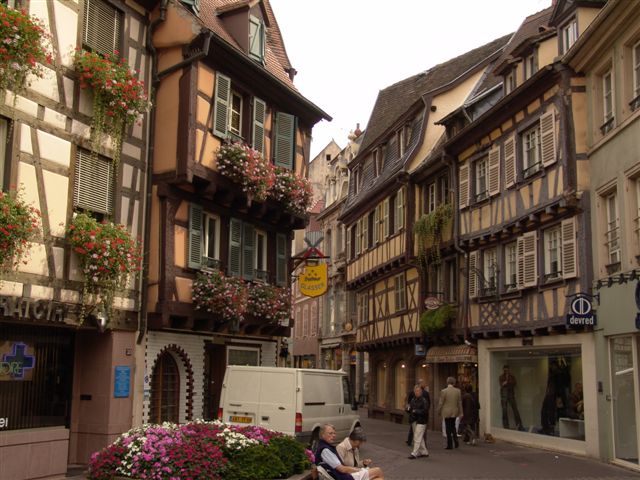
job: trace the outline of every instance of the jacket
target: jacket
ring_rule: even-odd
[[[438,408],[438,413],[444,418],[448,418],[461,416],[463,414],[461,398],[461,390],[451,385],[449,385],[440,392]]]
[[[336,448],[324,441],[325,440],[320,439],[315,455],[316,464],[322,466],[334,479],[339,480],[353,480],[353,475],[338,472],[322,461],[321,456],[323,450],[328,449],[332,452],[339,458],[341,458],[336,449]]]
[[[409,420],[411,423],[415,422],[419,424],[427,424],[428,407],[426,399],[423,395],[420,397],[414,397],[411,401],[409,405]]]
[[[343,465],[351,467],[362,467],[364,466],[360,458],[360,453],[358,448],[353,448],[350,441],[347,436],[343,441],[336,446],[336,449],[340,458],[342,461]]]

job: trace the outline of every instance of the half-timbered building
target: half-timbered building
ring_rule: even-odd
[[[595,363],[595,342],[587,317],[591,291],[592,266],[589,260],[591,246],[589,172],[587,159],[585,80],[555,58],[567,51],[596,15],[601,2],[558,2],[549,8],[526,18],[493,70],[503,81],[504,98],[487,104],[481,99],[474,103],[478,113],[472,119],[463,109],[446,121],[450,138],[445,145],[446,154],[457,164],[456,178],[459,244],[464,252],[461,280],[470,335],[478,344],[481,417],[485,432],[514,441],[594,455],[598,450],[597,385],[591,366]],[[584,389],[584,417],[579,414],[572,399],[580,395]]]
[[[348,197],[339,220],[345,224],[347,257],[346,276],[347,289],[355,293],[357,317],[356,335],[357,349],[369,353],[369,415],[402,420],[407,392],[417,379],[423,379],[433,388],[435,378],[424,358],[422,332],[419,326],[420,312],[420,272],[414,260],[412,225],[416,215],[416,206],[419,195],[410,180],[410,172],[429,156],[443,136],[444,128],[435,124],[467,98],[481,79],[488,64],[500,51],[508,39],[502,38],[383,89],[379,94],[357,156],[349,163],[350,177]]]
[[[89,132],[95,112],[91,89],[84,89],[73,63],[76,49],[106,54],[117,52],[148,86],[151,67],[147,49],[148,9],[153,2],[109,0],[38,1],[4,0],[2,5],[23,9],[40,21],[49,38],[53,54],[51,64],[43,65],[44,76],[32,80],[25,92],[10,90],[0,92],[0,179],[4,193],[16,188],[25,202],[41,211],[39,232],[30,244],[26,260],[10,271],[3,271],[0,280],[0,477],[22,479],[64,476],[68,464],[86,464],[91,454],[131,427],[142,392],[135,389],[134,375],[143,373],[135,364],[140,288],[138,279],[131,278],[124,291],[117,292],[110,315],[96,309],[96,304],[85,295],[86,280],[77,255],[68,241],[67,229],[75,215],[80,212],[122,224],[133,238],[142,236],[149,125],[146,114],[124,131],[119,161],[113,136],[97,153]]]
[[[240,168],[240,178],[223,174],[218,153],[222,145],[246,145],[286,173],[306,176],[312,125],[329,116],[301,95],[292,84],[296,70],[291,66],[271,5],[267,0],[243,1],[215,0],[187,1],[171,0],[160,5],[152,41],[158,56],[157,87],[157,121],[153,139],[153,177],[149,240],[150,260],[148,284],[148,334],[146,356],[149,394],[145,401],[144,420],[181,422],[200,417],[216,419],[222,378],[227,364],[276,365],[279,339],[290,335],[290,318],[275,320],[237,310],[240,302],[225,303],[230,309],[202,308],[202,296],[194,296],[194,280],[209,276],[222,279],[226,289],[240,282],[249,290],[289,287],[289,261],[293,230],[305,227],[306,213],[273,198],[257,198],[244,189],[244,176],[255,172]],[[222,294],[215,298],[223,303],[234,296]],[[204,297],[212,291],[205,287]]]

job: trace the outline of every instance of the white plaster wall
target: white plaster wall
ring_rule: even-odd
[[[69,25],[77,25],[78,20],[76,12],[63,3],[56,1],[53,4],[54,8],[58,43],[62,62],[63,65],[70,67],[72,64],[73,54],[76,46],[77,38],[77,34],[76,30],[72,28],[68,28]]]

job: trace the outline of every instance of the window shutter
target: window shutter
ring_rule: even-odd
[[[469,288],[469,297],[473,298],[477,297],[477,264],[478,252],[474,251],[469,254],[469,270],[468,274]]]
[[[264,127],[266,119],[266,103],[262,100],[254,96],[253,123],[253,135],[252,142],[253,148],[259,152],[264,156]]]
[[[196,204],[190,204],[189,209],[189,221],[188,254],[188,268],[200,269],[202,265],[202,242],[203,220],[203,210],[201,206]]]
[[[515,136],[513,136],[504,142],[505,169],[505,188],[508,188],[515,184],[516,180],[516,171],[515,167],[516,163],[515,154]]]
[[[264,57],[264,39],[265,35],[264,24],[261,20],[255,17],[251,16],[249,26],[249,56],[257,60],[262,61]]]
[[[197,16],[199,14],[200,6],[200,0],[181,0],[183,4],[184,3],[190,5],[192,9]]]
[[[389,236],[389,198],[386,198],[383,203],[383,237],[386,238]]]
[[[351,227],[347,229],[346,247],[347,253],[347,259],[350,260],[353,258],[351,247],[352,243],[351,244],[352,228],[354,227]]]
[[[214,112],[214,118],[213,133],[221,137],[226,137],[227,135],[230,97],[231,83],[230,78],[217,72],[216,76],[216,80]]]
[[[361,230],[362,234],[361,235],[362,239],[361,241],[362,247],[362,251],[366,250],[368,246],[368,215],[367,215],[362,218],[361,219]]]
[[[240,220],[232,218],[230,221],[230,234],[229,251],[228,270],[228,274],[232,276],[241,276],[242,236],[242,223]]]
[[[517,282],[520,289],[537,285],[537,258],[536,231],[532,231],[517,238],[517,252],[518,256],[517,269]]]
[[[287,239],[286,235],[282,234],[276,234],[276,254],[277,258],[276,275],[276,283],[280,286],[286,286],[288,273],[287,272],[287,268],[286,247]]]
[[[361,219],[359,219],[356,223],[354,229],[355,227],[355,252],[356,256],[360,254],[361,250]]]
[[[562,272],[563,278],[571,278],[577,276],[577,245],[576,238],[575,217],[564,221],[561,224],[562,254]]]
[[[115,184],[113,163],[110,159],[100,156],[95,156],[84,150],[78,149],[76,155],[76,169],[74,183],[74,207],[108,215],[112,214],[114,195],[114,182]]]
[[[242,232],[242,278],[246,280],[253,280],[254,276],[255,232],[253,225],[247,223],[243,223]]]
[[[459,175],[459,208],[464,208],[469,206],[469,193],[470,189],[469,174],[469,164],[465,164],[460,166]]]
[[[547,166],[555,163],[556,159],[555,132],[554,112],[552,111],[546,113],[540,117],[541,152],[541,156],[543,165]]]
[[[498,194],[500,191],[500,146],[494,146],[490,151],[488,157],[488,179],[489,195],[492,196]]]
[[[103,0],[85,0],[83,39],[83,45],[92,51],[103,54],[110,54],[117,50],[121,50],[121,37],[123,18],[123,14]]]
[[[396,225],[395,232],[404,227],[404,188],[401,188],[397,193],[395,207],[396,205],[395,221]]]
[[[275,152],[274,156],[275,160],[275,165],[293,170],[293,155],[295,142],[294,140],[295,116],[281,112],[277,112],[276,117],[276,131]]]
[[[380,219],[380,204],[378,204],[375,209],[374,212],[373,233],[373,241],[376,245],[379,241]]]

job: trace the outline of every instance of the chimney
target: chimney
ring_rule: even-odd
[[[354,133],[356,138],[360,136],[362,133],[362,132],[360,128],[360,123],[357,123],[356,129]]]
[[[292,82],[294,81],[294,78],[297,73],[297,71],[295,68],[291,67],[289,69],[285,69],[285,72],[288,73],[289,77]]]

